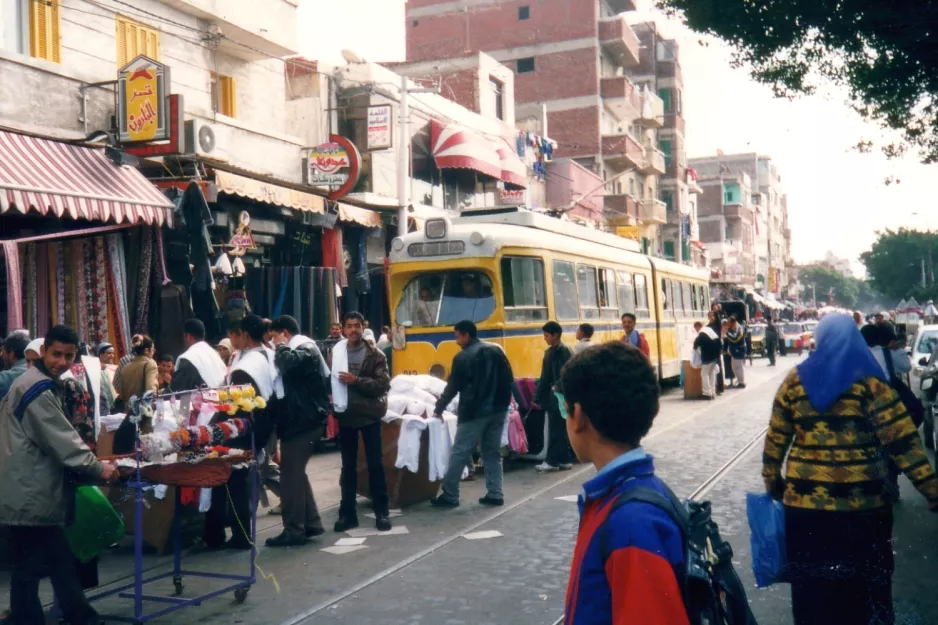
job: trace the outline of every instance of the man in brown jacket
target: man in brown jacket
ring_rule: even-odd
[[[334,413],[339,423],[339,441],[342,459],[341,482],[341,500],[339,518],[334,526],[335,532],[343,532],[359,526],[356,507],[359,433],[363,439],[369,475],[370,493],[378,531],[389,531],[392,527],[389,515],[389,499],[385,473],[382,462],[382,418],[387,412],[387,395],[390,389],[390,377],[386,359],[382,352],[362,338],[364,331],[364,317],[356,311],[346,314],[344,326],[346,339],[334,345],[332,359],[332,382]]]

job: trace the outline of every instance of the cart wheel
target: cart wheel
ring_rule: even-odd
[[[174,579],[174,585],[175,595],[179,595],[183,594],[184,588],[184,584],[180,581],[175,581]]]
[[[234,593],[235,601],[240,604],[244,602],[247,597],[249,591],[249,587],[243,587],[241,588],[235,589]]]

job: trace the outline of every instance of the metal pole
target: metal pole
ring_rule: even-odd
[[[400,144],[398,166],[398,198],[399,202],[398,221],[398,237],[404,237],[408,232],[409,188],[410,142],[408,123],[409,111],[407,78],[401,75],[401,88],[399,117],[400,139]]]
[[[678,220],[678,226],[677,231],[678,235],[677,242],[677,247],[675,253],[675,258],[677,263],[683,263],[683,214],[681,208],[682,204],[681,199],[681,189],[679,184],[675,187],[678,197],[676,198],[672,195],[672,203],[676,203],[676,206],[671,206],[676,209]]]

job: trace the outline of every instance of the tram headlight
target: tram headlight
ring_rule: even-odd
[[[391,246],[393,251],[399,252],[404,249],[404,244],[403,240],[399,237],[395,237],[392,241]]]
[[[485,236],[478,232],[473,232],[470,236],[470,241],[472,245],[478,246],[484,242]]]

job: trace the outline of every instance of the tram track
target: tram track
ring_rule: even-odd
[[[723,465],[715,472],[700,484],[686,499],[696,502],[701,502],[719,482],[724,478],[755,449],[763,442],[768,431],[768,425],[755,436],[751,439],[741,448]],[[562,614],[558,619],[552,622],[551,625],[562,625],[565,617]]]

